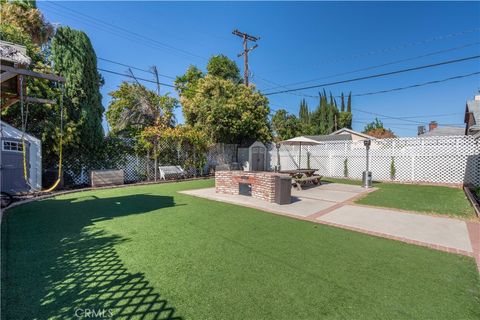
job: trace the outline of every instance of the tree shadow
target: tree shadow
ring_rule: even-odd
[[[172,197],[141,194],[111,198],[83,197],[72,199],[51,199],[22,206],[8,212],[2,224],[2,310],[5,319],[45,319],[49,318],[76,319],[80,316],[88,319],[86,311],[97,318],[128,319],[181,319],[165,298],[158,294],[142,273],[132,273],[124,265],[115,249],[116,245],[130,240],[119,236],[110,234],[92,225],[96,222],[133,214],[141,214],[175,205]]]

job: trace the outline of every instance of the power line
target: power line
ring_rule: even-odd
[[[55,2],[48,1],[49,4],[59,7],[74,13],[81,16],[85,17],[91,20],[112,28],[119,30],[123,33],[127,33],[137,38],[145,40],[158,45],[165,48],[179,52],[193,57],[200,58],[206,60],[207,58],[180,48],[164,43],[148,37],[132,31],[124,28],[104,21],[97,18],[92,17],[83,13],[70,8],[66,7]]]
[[[447,78],[444,79],[431,81],[419,84],[410,85],[408,86],[400,87],[384,90],[373,92],[357,94],[351,95],[354,96],[364,96],[373,95],[391,92],[404,90],[419,87],[433,84],[440,83],[452,80],[459,79],[476,75],[480,74],[480,72],[475,72],[467,74],[461,75],[460,75]]]
[[[350,55],[342,57],[338,57],[331,59],[320,61],[319,64],[335,63],[340,61],[374,55],[380,53],[384,53],[396,51],[407,48],[415,46],[422,45],[432,42],[451,38],[463,35],[480,31],[480,27],[474,27],[476,28],[461,31],[433,37],[400,45],[382,48],[382,49],[373,50],[366,52]],[[278,71],[270,71],[272,72],[267,72],[267,74],[276,72]],[[313,66],[314,67],[318,67],[318,64]]]
[[[347,83],[376,78],[392,75],[414,71],[435,67],[467,61],[480,58],[480,54],[475,56],[472,56],[453,60],[443,61],[438,63],[425,65],[388,72],[366,76],[350,79],[321,84],[293,89],[284,90],[267,93],[264,93],[265,96],[283,93],[291,92],[322,87],[334,85],[338,84]]]
[[[96,58],[99,60],[105,61],[107,62],[118,65],[133,69],[134,70],[140,71],[151,74],[153,73],[150,70],[144,69],[126,64],[108,59],[99,57]],[[158,74],[159,76],[174,80],[177,78],[170,76],[162,74]]]
[[[155,84],[157,84],[157,81],[152,80],[138,77],[122,73],[110,70],[108,70],[101,68],[97,68],[97,70],[104,72],[105,72],[122,76],[138,80]],[[158,82],[160,85],[172,88],[175,88],[175,85],[168,84],[166,83]]]
[[[377,65],[365,67],[349,71],[334,74],[317,78],[283,85],[279,84],[275,87],[264,88],[264,91],[279,88],[279,87],[283,88],[287,88],[291,86],[303,84],[324,79],[326,79],[349,74],[375,69],[391,65],[400,63],[419,59],[444,53],[463,49],[474,46],[480,44],[480,42],[475,42],[456,47],[450,48],[421,55],[417,56],[393,61]],[[262,79],[268,82],[275,83],[263,78]]]

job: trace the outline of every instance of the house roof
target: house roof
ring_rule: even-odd
[[[472,113],[475,121],[475,125],[472,126],[468,129],[471,131],[480,131],[480,100],[470,100],[472,101],[467,101],[467,111],[468,113]]]
[[[425,136],[450,136],[461,135],[465,135],[465,128],[457,127],[446,126],[442,126],[433,129],[421,135],[422,137]]]
[[[10,139],[21,140],[22,138],[22,131],[2,121],[0,121],[0,137],[2,140],[5,139]],[[24,139],[30,141],[34,141],[40,143],[39,139],[33,136],[26,133],[25,132]]]
[[[305,137],[314,140],[323,142],[324,141],[351,141],[352,139],[350,134],[341,134],[337,135],[321,135],[303,136]]]
[[[31,59],[26,53],[26,47],[4,41],[0,41],[0,54],[1,60],[7,61],[23,65],[28,65],[31,63]]]
[[[366,139],[376,139],[375,137],[362,133],[346,128],[342,128],[330,134],[331,135],[336,135],[351,134],[360,136]]]

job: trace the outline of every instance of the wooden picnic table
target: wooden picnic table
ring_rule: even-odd
[[[304,185],[308,182],[310,182],[316,185],[320,183],[322,176],[318,175],[315,175],[315,171],[317,171],[317,169],[296,169],[292,170],[286,170],[280,171],[280,173],[287,174],[289,174],[292,178],[292,185],[296,187],[297,187],[297,189],[301,190],[303,185]]]

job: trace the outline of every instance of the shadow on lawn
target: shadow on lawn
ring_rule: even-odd
[[[46,318],[75,319],[77,315],[86,315],[85,311],[95,313],[98,318],[127,319],[182,319],[175,315],[175,309],[168,305],[168,301],[156,293],[143,274],[129,272],[122,262],[116,251],[114,246],[129,240],[118,236],[109,234],[93,226],[93,222],[134,214],[139,214],[176,205],[171,197],[140,194],[114,198],[102,198],[90,197],[61,200],[48,200],[30,204],[9,212],[2,226],[2,311],[6,319]]]

